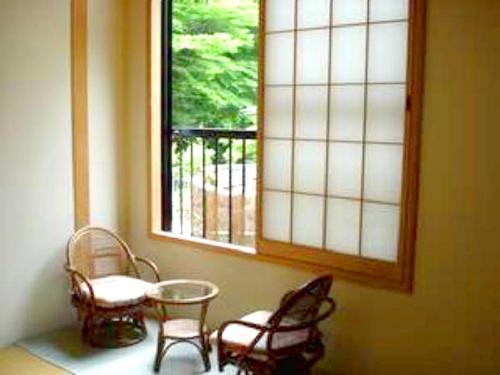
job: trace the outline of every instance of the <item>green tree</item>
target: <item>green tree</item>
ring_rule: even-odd
[[[173,126],[177,128],[188,127],[200,127],[243,128],[256,126],[257,57],[258,4],[257,0],[174,0],[173,23],[173,63],[172,68]]]

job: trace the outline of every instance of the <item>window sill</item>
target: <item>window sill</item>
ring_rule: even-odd
[[[174,234],[170,232],[162,231],[152,231],[150,234],[150,238],[157,240],[165,240],[171,242],[175,242],[186,246],[218,251],[234,253],[247,256],[255,256],[257,253],[255,248],[225,243],[206,239]]]
[[[286,266],[318,273],[323,272],[331,271],[329,268],[303,262],[276,257],[269,255],[259,254],[255,248],[241,246],[193,237],[178,235],[164,231],[154,230],[149,232],[149,238],[153,240],[160,241],[192,248],[209,251],[215,253],[223,254],[258,261]]]
[[[347,271],[336,267],[322,266],[301,260],[289,259],[282,257],[259,253],[257,249],[209,240],[173,234],[168,232],[158,230],[149,231],[149,238],[156,241],[160,241],[209,252],[237,257],[260,262],[269,263],[315,273],[322,273],[327,272],[332,274],[337,278],[351,281],[362,285],[407,293],[411,293],[411,286],[398,282],[400,281],[379,278]]]

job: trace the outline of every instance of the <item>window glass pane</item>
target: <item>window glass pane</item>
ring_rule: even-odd
[[[357,255],[359,246],[360,214],[360,201],[341,199],[333,199],[328,199],[327,224],[326,245],[327,249],[342,253]]]
[[[362,245],[362,256],[372,258],[390,261],[397,261],[399,230],[399,207],[388,205],[365,203],[363,206],[363,222]]]
[[[297,39],[297,83],[302,84],[304,83],[313,84],[323,83],[324,84],[328,83],[328,74],[329,34],[328,30],[315,30],[311,31],[304,31],[298,32]]]
[[[401,23],[378,24],[370,25],[369,65],[368,82],[406,82],[407,58],[407,34],[408,30],[406,21]]]
[[[293,243],[298,244],[315,247],[322,247],[323,229],[323,220],[324,198],[322,197],[298,194],[294,194],[293,219],[293,230],[292,234],[293,238]]]
[[[363,139],[364,103],[364,85],[348,86],[334,86],[331,88],[330,126],[330,140],[336,140],[359,141]]]
[[[170,157],[169,170],[161,169],[162,196],[165,204],[161,204],[161,218],[157,224],[165,231],[246,246],[254,246],[257,147],[256,142],[258,95],[258,67],[265,62],[259,60],[259,31],[260,8],[258,0],[217,0],[213,1],[174,0],[156,2],[148,17],[155,25],[153,39],[161,38],[162,44],[153,48],[155,57],[159,59],[161,51],[168,50],[171,58],[167,64],[151,61],[159,70],[154,76],[168,77],[170,85],[156,87],[162,79],[154,79],[155,93],[151,99],[154,110],[152,115],[162,124],[169,123],[169,130],[161,135],[161,157]],[[269,68],[271,80],[292,80],[293,43],[292,32],[282,36],[269,38],[272,60],[275,48],[281,57],[288,53],[288,58],[272,64],[277,69]],[[274,13],[279,12],[279,17],[270,16],[270,23],[283,21],[282,15],[288,10],[278,8],[286,3],[293,5],[294,0],[267,0]],[[270,132],[283,113],[270,115]],[[285,106],[276,101],[276,95],[271,95],[271,107]],[[161,27],[174,23],[174,28]],[[229,197],[233,197],[230,210]],[[293,10],[289,13],[293,22]]]
[[[361,191],[362,149],[362,144],[340,143],[330,143],[329,150],[329,161],[328,186],[329,194],[346,197],[360,198]]]
[[[403,19],[407,19],[409,12],[409,0],[370,0],[370,20],[373,21],[396,20]]]
[[[266,84],[292,84],[293,82],[294,41],[293,33],[279,33],[266,36],[266,52],[265,56],[266,72]]]
[[[402,169],[403,147],[398,145],[386,145],[366,144],[365,171],[365,179],[364,194],[366,199],[386,202],[399,203],[401,192]]]
[[[354,27],[350,27],[334,28],[332,35],[332,83],[362,83],[365,79],[366,34],[366,26],[358,26]]]
[[[321,27],[329,25],[330,19],[329,20],[330,14],[330,0],[298,0],[298,28]]]
[[[368,90],[367,123],[366,136],[368,141],[395,142],[403,142],[404,134],[405,110],[405,105],[406,93],[404,85],[369,85]]]
[[[269,31],[290,30],[294,28],[295,6],[295,0],[266,0],[266,30]]]
[[[292,112],[293,91],[291,87],[267,87],[265,90],[265,123],[264,128],[266,137],[272,137],[291,138],[293,129],[292,122]]]
[[[296,92],[296,130],[295,139],[326,139],[327,111],[327,98],[328,88],[325,86],[316,86],[314,87],[297,87]]]
[[[298,141],[295,144],[294,167],[294,185],[293,190],[296,192],[302,192],[318,194],[324,194],[325,165],[326,153],[326,142]]]
[[[264,238],[272,240],[287,242],[290,240],[290,218],[291,194],[287,193],[270,191],[264,191],[263,198],[263,234]]]
[[[292,145],[292,141],[284,140],[264,140],[264,187],[270,189],[286,190],[289,191],[291,187],[291,165]]]
[[[367,20],[367,0],[333,0],[333,25],[366,22]]]

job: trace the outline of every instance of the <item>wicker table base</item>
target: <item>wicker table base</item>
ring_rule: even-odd
[[[132,318],[127,320],[118,320],[106,319],[98,324],[94,325],[91,332],[89,329],[86,333],[84,328],[84,333],[85,341],[92,346],[102,348],[115,348],[128,346],[136,344],[146,339],[147,333],[144,322]]]
[[[156,284],[147,294],[150,301],[156,305],[159,317],[159,325],[158,344],[155,359],[154,368],[155,372],[159,372],[163,358],[167,352],[172,346],[183,343],[190,344],[197,348],[203,360],[206,371],[210,371],[210,363],[208,354],[211,350],[209,342],[209,331],[205,323],[209,302],[217,296],[219,291],[218,287],[213,284],[206,281],[194,280],[171,280]],[[200,314],[199,319],[172,319],[167,315],[166,308],[167,305],[200,305]]]

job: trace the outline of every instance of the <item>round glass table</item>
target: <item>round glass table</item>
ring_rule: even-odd
[[[219,288],[215,285],[207,281],[197,280],[170,280],[156,284],[147,293],[147,297],[155,304],[159,317],[159,329],[157,349],[154,366],[155,373],[160,370],[162,360],[169,348],[180,343],[188,343],[194,345],[199,351],[204,363],[206,372],[210,370],[209,352],[211,351],[209,340],[209,330],[205,323],[209,303],[219,294]],[[170,318],[167,312],[167,305],[200,305],[199,319]]]

